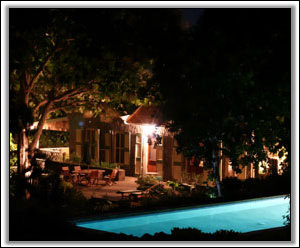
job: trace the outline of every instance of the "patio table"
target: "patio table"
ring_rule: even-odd
[[[101,179],[103,178],[103,174],[105,171],[106,170],[102,170],[88,169],[83,169],[85,170],[81,170],[75,173],[72,174],[75,175],[78,177],[78,183],[79,183],[84,179],[88,180],[87,179],[87,176],[93,171],[97,171],[98,173],[98,177],[102,178]]]
[[[126,190],[122,191],[119,191],[116,193],[121,194],[123,200],[124,197],[131,197],[129,196],[133,193],[138,193],[136,194],[141,193],[144,191],[140,190]]]

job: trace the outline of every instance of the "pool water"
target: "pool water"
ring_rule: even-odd
[[[289,207],[289,199],[282,196],[277,197],[266,198],[230,203],[226,203],[209,206],[201,206],[192,208],[176,210],[171,210],[167,212],[160,212],[131,216],[109,219],[76,222],[76,226],[92,229],[117,233],[123,233],[140,237],[147,233],[152,235],[158,232],[163,232],[170,234],[173,227],[184,228],[196,228],[207,233],[212,233],[218,230],[233,230],[239,232],[247,232],[284,226],[284,222],[283,215],[285,215]]]

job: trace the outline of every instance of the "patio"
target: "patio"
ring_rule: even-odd
[[[105,198],[112,201],[119,201],[121,198],[121,194],[116,193],[119,191],[130,190],[136,190],[138,186],[135,182],[138,179],[135,177],[130,177],[126,176],[124,181],[116,181],[116,183],[111,186],[106,185],[104,181],[100,181],[98,185],[94,186],[76,185],[75,183],[74,187],[80,190],[87,199],[94,197],[97,198]]]

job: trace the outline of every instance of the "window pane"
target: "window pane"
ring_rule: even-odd
[[[93,145],[91,145],[91,155],[92,159],[95,159],[95,146]]]
[[[110,146],[111,142],[111,134],[107,133],[105,133],[105,146]]]
[[[123,148],[125,144],[124,139],[124,134],[120,134],[121,138],[121,147]]]
[[[92,135],[92,139],[90,140],[93,144],[95,140],[95,131],[93,130],[91,130]]]
[[[104,149],[105,145],[105,134],[104,133],[100,131],[100,148],[103,149]]]
[[[101,162],[105,162],[105,150],[100,150],[100,160]]]
[[[120,134],[116,134],[116,147],[119,147],[119,142],[120,144],[119,138],[120,140],[119,135]]]
[[[119,160],[119,149],[116,149],[116,161],[118,164]]]
[[[121,163],[124,163],[124,149],[123,149],[119,152],[121,152]]]

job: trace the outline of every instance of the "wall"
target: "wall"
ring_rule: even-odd
[[[69,159],[69,155],[70,155],[68,147],[62,147],[60,148],[40,148],[41,151],[46,153],[46,154],[54,157],[55,159],[56,160],[61,161],[65,161],[63,160]]]

